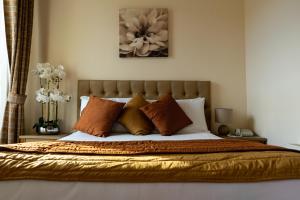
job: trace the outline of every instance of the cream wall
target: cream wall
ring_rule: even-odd
[[[63,110],[64,129],[69,130],[72,126],[76,119],[76,96],[78,79],[105,79],[178,80],[210,80],[212,84],[212,102],[213,108],[221,106],[235,109],[233,127],[247,127],[246,110],[246,92],[244,46],[244,5],[243,0],[155,0],[148,1],[134,0],[44,0],[36,2],[35,8],[33,41],[31,61],[31,68],[38,62],[44,62],[48,61],[54,64],[62,64],[66,67],[67,73],[65,88],[73,97],[72,103],[67,104]],[[170,58],[118,59],[118,9],[127,7],[164,7],[169,9],[170,41]],[[28,131],[40,114],[39,106],[34,102],[34,90],[38,88],[37,79],[30,75],[28,85],[28,99],[26,109],[26,127]]]
[[[299,119],[300,107],[299,105],[300,99],[300,26],[299,22],[300,16],[300,0],[246,0],[245,4],[246,16],[246,52],[247,86],[247,106],[249,117],[253,119],[252,125],[255,130],[263,135],[268,137],[270,142],[275,144],[286,143],[300,143],[300,117]]]

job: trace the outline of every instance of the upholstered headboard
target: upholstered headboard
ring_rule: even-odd
[[[131,97],[135,94],[140,94],[144,95],[146,99],[156,99],[160,96],[167,94],[171,94],[176,99],[186,99],[200,97],[205,97],[206,100],[205,105],[205,113],[208,126],[210,130],[211,124],[211,108],[210,85],[210,81],[145,81],[127,80],[129,81],[121,80],[78,80],[78,96],[77,100],[78,104],[77,111],[79,117],[80,109],[80,96],[86,96],[93,95],[105,98],[112,98],[116,97],[121,98]]]

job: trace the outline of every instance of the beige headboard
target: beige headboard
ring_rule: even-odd
[[[113,98],[115,97],[124,98],[133,96],[135,94],[140,94],[144,95],[146,99],[156,99],[160,96],[167,94],[171,94],[176,99],[184,99],[200,97],[205,97],[206,100],[205,105],[205,113],[208,126],[210,130],[211,124],[211,108],[210,85],[210,81],[141,81],[131,80],[127,81],[121,80],[78,80],[78,96],[77,100],[78,104],[77,111],[79,117],[80,109],[80,96],[86,96],[93,95],[106,98]]]

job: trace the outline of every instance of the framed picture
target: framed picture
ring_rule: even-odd
[[[168,29],[168,10],[164,8],[146,8],[140,9],[124,8],[119,10],[119,56],[123,58],[134,57],[168,57],[168,48],[169,44]]]

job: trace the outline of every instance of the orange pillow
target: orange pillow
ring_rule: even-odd
[[[88,133],[95,136],[99,136],[103,137],[108,136],[114,122],[117,118],[122,110],[124,103],[114,102],[114,101],[102,99],[98,97],[92,96],[90,96],[89,100],[87,105],[82,112],[80,118],[75,125],[74,128],[76,130]]]
[[[145,114],[153,123],[159,131],[161,135],[171,135],[175,133],[181,129],[193,123],[180,107],[177,103],[172,97],[171,95],[167,95],[162,97],[157,101],[147,105],[146,105],[139,109],[142,110]]]

